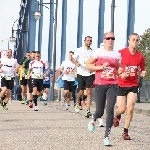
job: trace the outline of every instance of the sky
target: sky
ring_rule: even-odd
[[[21,0],[0,0],[0,18],[1,20],[0,25],[0,50],[7,50],[8,40],[11,35],[11,29],[14,22],[19,17],[20,3]],[[97,48],[98,30],[98,14],[99,0],[84,0],[83,17],[83,41],[85,36],[89,35],[93,37],[93,41],[92,48],[95,49]],[[115,17],[115,35],[116,37],[114,49],[117,50],[121,49],[125,46],[126,40],[127,17],[127,0],[116,0]],[[70,51],[75,51],[77,47],[77,29],[78,7],[78,0],[67,0],[67,23],[66,46],[66,54]],[[150,27],[149,11],[150,5],[149,0],[136,0],[135,9],[135,20],[134,31],[140,35],[144,33],[146,29]],[[43,34],[42,45],[42,59],[48,59],[48,53],[49,19],[50,10],[44,7],[43,10],[43,31],[42,36]],[[58,15],[57,38],[57,61],[56,68],[58,68],[60,64],[61,38],[61,31],[62,13],[61,15],[62,7],[62,0],[59,0],[58,9]],[[111,25],[111,0],[105,0],[104,32],[110,31]],[[37,32],[36,37],[35,50],[38,50],[38,44],[37,40],[38,30],[38,20],[36,25]],[[10,48],[14,48],[12,43],[10,43]],[[14,24],[14,29],[16,29],[17,23]],[[49,0],[43,0],[43,2],[49,2]],[[50,5],[45,5],[48,7]],[[1,41],[4,40],[2,43]]]

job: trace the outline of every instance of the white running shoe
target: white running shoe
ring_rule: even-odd
[[[100,118],[99,121],[98,127],[104,127],[103,119]]]
[[[38,106],[35,106],[34,111],[38,111]]]

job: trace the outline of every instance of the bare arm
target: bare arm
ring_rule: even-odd
[[[90,72],[98,71],[99,70],[103,70],[105,66],[105,64],[104,64],[100,66],[95,66],[96,59],[95,58],[91,56],[88,60],[86,66],[87,69],[91,71]]]

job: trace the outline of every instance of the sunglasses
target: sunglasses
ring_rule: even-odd
[[[37,57],[41,57],[39,56],[34,56]]]
[[[107,37],[104,39],[108,40],[112,39],[110,40],[115,40],[115,37]]]

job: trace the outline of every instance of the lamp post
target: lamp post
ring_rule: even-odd
[[[54,101],[54,91],[55,77],[56,63],[56,41],[57,37],[56,39],[57,33],[57,18],[58,4],[58,0],[56,0],[56,3],[41,3],[37,2],[39,6],[40,5],[45,6],[44,4],[56,4],[55,12],[55,16],[54,19],[55,17],[54,21],[55,19],[54,28],[54,43],[53,58],[53,72],[54,74],[52,82],[52,98]],[[42,15],[40,11],[38,10],[34,13],[34,16],[36,20],[40,19]],[[38,8],[38,6],[36,7]]]
[[[114,32],[114,16],[115,6],[116,8],[115,4],[115,0],[112,0],[111,9],[111,32],[115,33]]]

